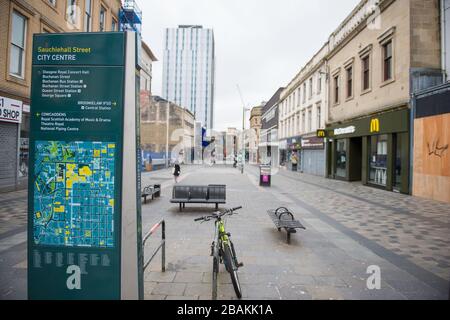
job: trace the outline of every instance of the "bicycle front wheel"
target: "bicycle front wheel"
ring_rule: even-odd
[[[229,245],[224,243],[223,248],[224,261],[226,269],[230,274],[232,282],[236,295],[240,300],[242,297],[242,293],[240,284],[237,272],[238,268],[235,264],[235,259],[232,251]]]
[[[217,291],[218,283],[218,279],[219,265],[219,261],[217,257],[213,257],[213,261],[212,280],[212,300],[217,300],[217,295],[218,289]]]

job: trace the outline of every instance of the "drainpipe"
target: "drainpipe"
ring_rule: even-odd
[[[417,97],[415,93],[411,93],[411,98],[410,102],[411,106],[410,117],[410,132],[409,137],[410,143],[409,158],[410,156],[409,163],[410,163],[409,170],[409,194],[413,196],[414,170],[414,123],[416,115],[416,101]]]
[[[446,26],[447,20],[446,22],[445,7],[445,0],[441,0],[441,52],[441,58],[442,64],[441,62],[443,73],[443,83],[446,83],[448,78],[447,69],[449,66],[446,65],[446,54],[447,56],[446,47],[446,41],[447,33]]]

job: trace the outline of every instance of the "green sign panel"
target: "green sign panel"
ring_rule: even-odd
[[[47,34],[34,36],[33,54],[30,153],[28,228],[28,293],[30,299],[120,299],[121,191],[123,128],[124,105],[125,33]]]

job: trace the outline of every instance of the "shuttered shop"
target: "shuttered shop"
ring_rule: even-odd
[[[18,125],[13,123],[0,122],[0,192],[5,191],[14,190],[16,186],[17,173],[18,139]]]

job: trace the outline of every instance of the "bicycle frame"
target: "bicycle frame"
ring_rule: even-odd
[[[225,230],[225,223],[223,219],[221,219],[215,222],[215,231],[212,255],[213,256],[219,259],[220,255],[220,251],[222,248],[222,244],[225,243],[229,243],[229,238]]]

